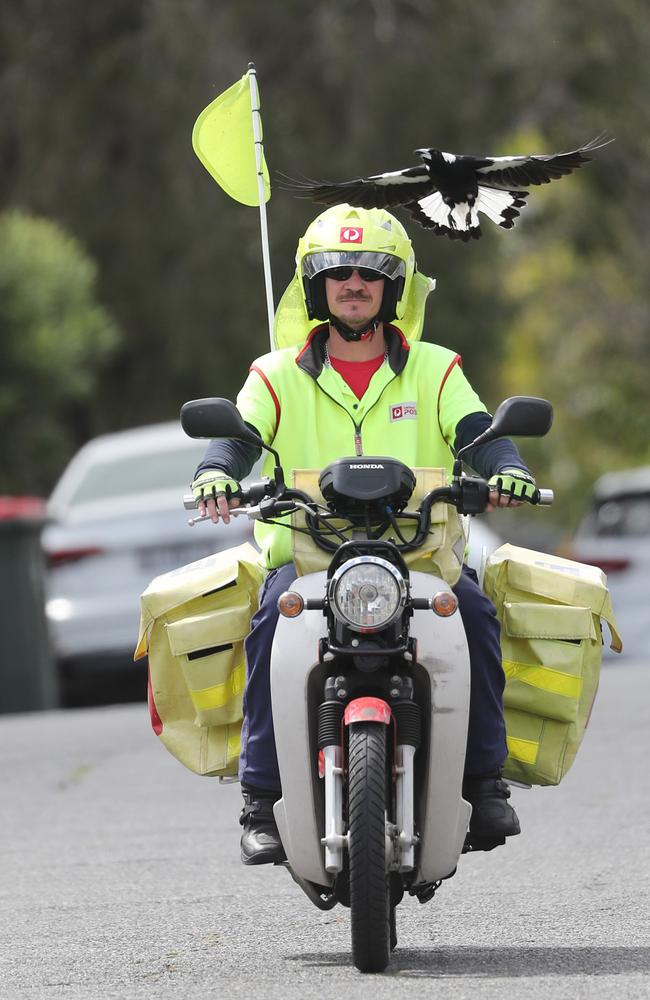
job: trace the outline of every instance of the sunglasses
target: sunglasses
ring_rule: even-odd
[[[385,275],[378,271],[370,268],[364,267],[340,266],[328,269],[324,272],[326,277],[330,278],[336,281],[347,281],[356,269],[362,281],[367,282],[373,282],[383,280]]]

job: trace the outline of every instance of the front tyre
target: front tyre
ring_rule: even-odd
[[[386,725],[374,723],[352,723],[349,732],[348,808],[349,844],[349,874],[353,964],[362,972],[379,972],[385,969],[390,959],[391,944],[389,880],[386,869]]]

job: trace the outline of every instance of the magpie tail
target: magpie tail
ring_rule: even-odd
[[[525,206],[529,192],[521,190],[507,190],[493,187],[479,183],[478,194],[475,205],[476,210],[484,213],[491,221],[505,229],[512,229],[520,214],[520,210]]]
[[[276,187],[281,190],[286,191],[299,198],[308,198],[313,200],[315,191],[320,191],[334,187],[329,182],[317,180],[306,176],[296,178],[276,170],[275,175]]]

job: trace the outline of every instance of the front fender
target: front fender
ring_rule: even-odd
[[[363,697],[352,700],[346,707],[343,718],[344,725],[362,722],[372,722],[386,725],[390,725],[392,714],[390,706],[381,699],[373,697]]]

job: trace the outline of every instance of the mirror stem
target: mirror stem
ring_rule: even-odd
[[[492,427],[489,427],[471,442],[460,449],[456,455],[453,467],[453,478],[459,478],[462,474],[463,461],[462,457],[464,453],[477,446],[493,439],[498,436],[494,434]]]
[[[472,441],[457,452],[454,467],[454,475],[456,475],[456,466],[459,462],[462,469],[462,455],[469,450],[497,437],[490,426],[482,433]]]
[[[282,468],[279,454],[276,450],[262,442],[260,438],[257,442],[259,446],[273,455],[275,464],[273,472],[273,476],[276,486],[278,495],[284,492],[285,484],[284,473]]]
[[[284,480],[284,475],[282,467],[277,464],[274,468],[274,472],[273,476],[276,484],[276,491],[278,494],[284,492],[285,483]]]

